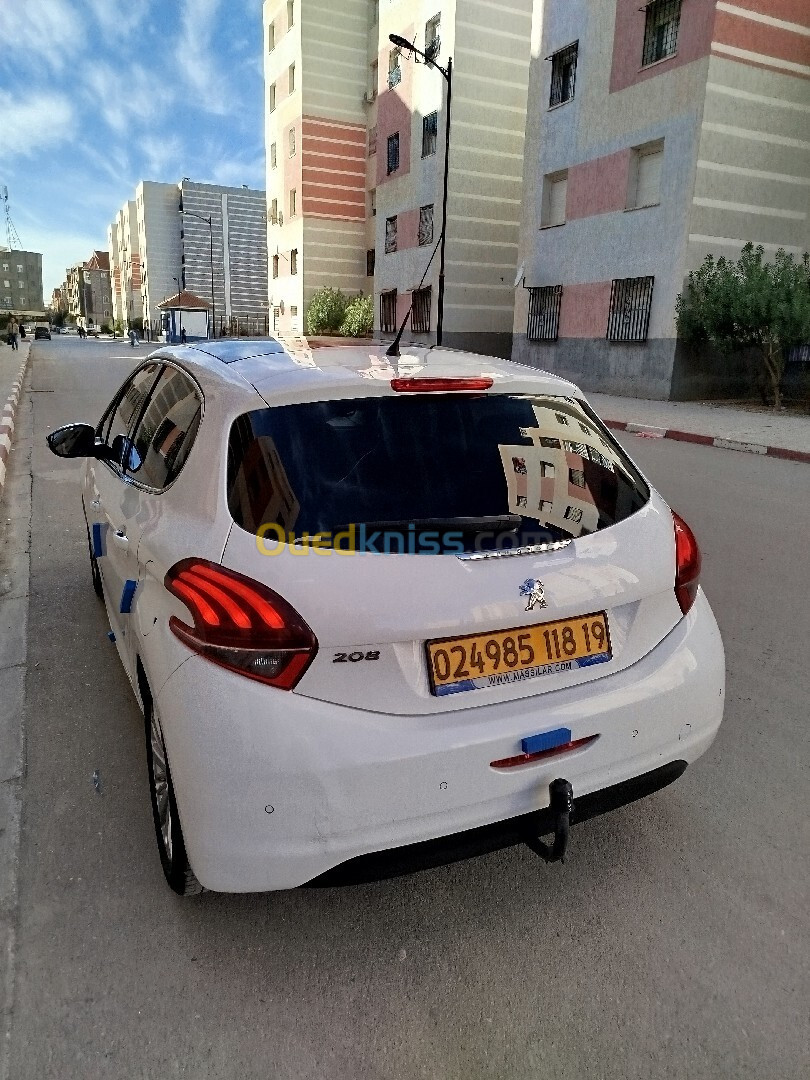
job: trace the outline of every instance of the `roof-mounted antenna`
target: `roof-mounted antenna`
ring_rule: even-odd
[[[413,306],[413,293],[421,289],[431,264],[435,256],[441,242],[441,235],[428,262],[417,289],[412,292],[412,296],[411,303],[393,341],[386,351],[386,355],[393,358],[400,356],[399,346],[407,321],[411,314]]]

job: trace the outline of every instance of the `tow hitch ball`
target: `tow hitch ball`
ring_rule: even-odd
[[[570,815],[573,808],[573,787],[567,780],[559,778],[552,781],[549,786],[550,800],[548,813],[551,819],[551,827],[540,834],[527,840],[528,846],[547,863],[559,861],[564,863],[568,846]],[[541,840],[540,836],[553,831],[553,842],[550,846]]]

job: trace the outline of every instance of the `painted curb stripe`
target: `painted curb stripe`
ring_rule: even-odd
[[[6,474],[6,465],[11,448],[11,443],[15,425],[15,416],[20,397],[30,356],[30,344],[25,358],[1,414],[0,431],[0,499],[3,493]]]
[[[727,439],[673,429],[668,429],[623,421],[609,419],[604,421],[605,425],[612,430],[625,431],[636,434],[656,436],[683,442],[688,442],[720,448],[801,462],[810,463],[810,452]]]

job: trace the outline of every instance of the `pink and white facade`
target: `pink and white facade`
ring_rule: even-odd
[[[733,391],[739,374],[727,364],[722,372],[678,345],[675,335],[675,302],[687,275],[708,253],[736,257],[745,241],[761,242],[768,253],[782,246],[798,255],[810,247],[810,4],[805,0],[655,0],[646,6],[637,0],[538,0],[535,4],[519,262],[525,287],[516,290],[513,358],[571,377],[592,390],[664,398]]]

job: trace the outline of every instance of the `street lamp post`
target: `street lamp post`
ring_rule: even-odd
[[[445,274],[445,249],[448,191],[449,150],[450,140],[452,85],[452,58],[448,58],[447,67],[443,68],[401,35],[390,34],[389,39],[393,45],[422,57],[426,64],[437,69],[445,79],[447,86],[445,129],[445,150],[443,174],[442,223],[440,238],[436,341],[437,346],[442,345]]]
[[[179,340],[182,344],[183,329],[182,324],[182,309],[181,304],[182,282],[182,270],[181,273],[178,277],[174,277],[171,279],[177,283],[178,291],[177,295],[178,299],[179,331]]]
[[[209,229],[210,251],[211,290],[212,298],[211,317],[209,329],[209,339],[215,338],[215,287],[214,268],[213,245],[213,215],[206,217],[205,215],[190,211],[181,208],[178,213],[185,215],[197,218],[208,224]]]

